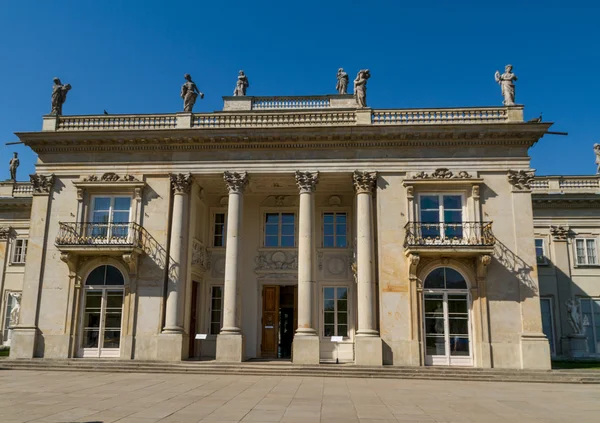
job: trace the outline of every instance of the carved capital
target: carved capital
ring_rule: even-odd
[[[569,227],[567,226],[552,226],[551,225],[550,230],[552,236],[555,241],[567,241],[569,234]]]
[[[353,182],[356,193],[372,193],[375,189],[376,184],[377,180],[377,172],[361,172],[356,169],[353,173]]]
[[[229,193],[243,193],[249,181],[249,178],[247,172],[241,172],[243,173],[225,171],[223,174],[223,178],[227,187]]]
[[[295,171],[295,177],[296,183],[301,193],[310,192],[314,192],[317,184],[319,180],[319,172],[307,172]]]
[[[10,237],[11,229],[10,227],[0,227],[0,240],[6,240]]]
[[[517,189],[527,190],[531,188],[531,185],[534,179],[535,173],[533,170],[526,170],[528,171],[522,170],[515,171],[510,169],[507,174],[508,182],[512,185]]]
[[[39,174],[30,174],[30,180],[33,186],[34,195],[48,195],[54,183],[55,178],[54,174],[45,175]]]
[[[175,194],[190,194],[191,186],[193,181],[191,173],[187,173],[185,174],[170,174],[171,188]]]
[[[409,278],[412,279],[416,279],[417,275],[417,270],[419,263],[421,260],[420,256],[417,254],[411,254],[408,256],[410,265],[409,272]]]

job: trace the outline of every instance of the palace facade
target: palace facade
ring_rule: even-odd
[[[451,365],[496,368],[548,369],[551,356],[592,356],[600,353],[600,270],[597,249],[600,232],[600,189],[598,176],[534,177],[527,150],[546,133],[552,123],[523,121],[523,106],[387,110],[360,108],[350,95],[303,97],[225,97],[222,112],[149,115],[44,116],[42,131],[16,134],[40,157],[30,183],[0,183],[0,247],[3,343],[10,345],[10,358],[110,357],[123,359],[177,361],[191,358],[235,362],[259,358],[290,359],[295,363],[352,362],[361,365]]]

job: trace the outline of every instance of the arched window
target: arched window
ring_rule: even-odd
[[[86,285],[92,285],[96,286],[109,285],[109,286],[124,285],[124,278],[122,274],[116,267],[109,265],[103,265],[94,269],[88,276],[86,281]]]
[[[465,290],[468,288],[464,277],[457,271],[448,267],[441,267],[433,270],[426,278],[424,284],[424,289],[456,289]]]

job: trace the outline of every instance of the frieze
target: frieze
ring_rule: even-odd
[[[255,260],[257,266],[256,271],[294,271],[298,269],[298,255],[296,250],[264,250],[259,252],[259,254]]]
[[[82,179],[83,182],[140,182],[135,176],[128,174],[121,176],[112,172],[108,172],[101,175],[100,177],[96,175],[90,175]]]
[[[472,177],[468,172],[464,171],[460,171],[456,174],[447,168],[439,168],[430,174],[423,171],[416,173],[413,177],[413,179],[471,179]]]
[[[512,185],[517,189],[526,190],[531,189],[531,185],[533,182],[536,173],[532,170],[509,170],[507,174],[508,182]]]

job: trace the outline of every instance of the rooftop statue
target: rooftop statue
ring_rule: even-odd
[[[239,73],[236,85],[236,87],[233,94],[235,96],[245,96],[246,94],[246,90],[249,86],[249,82],[248,79],[243,70],[240,70]]]
[[[496,71],[495,76],[495,80],[501,87],[502,94],[504,98],[503,105],[507,106],[511,106],[515,105],[515,86],[513,82],[517,80],[517,76],[512,72],[513,67],[510,64],[505,66],[505,73],[502,74],[498,71]]]
[[[370,72],[367,68],[366,70],[360,70],[357,75],[356,79],[354,81],[354,94],[357,104],[361,107],[367,107],[366,97],[367,87],[367,80],[371,77]]]
[[[19,167],[20,163],[17,152],[14,152],[14,156],[13,157],[9,162],[10,179],[14,182],[16,182],[17,168]]]
[[[202,100],[204,98],[204,94],[198,90],[197,85],[191,80],[191,75],[186,73],[184,76],[187,82],[183,84],[181,90],[181,97],[184,101],[184,112],[192,112],[198,94]]]
[[[67,84],[63,85],[58,77],[53,78],[54,84],[52,94],[52,107],[51,114],[56,115],[62,115],[62,107],[66,99],[68,91],[71,89],[71,85]]]
[[[594,143],[594,149],[596,156],[596,160],[595,162],[597,166],[597,174],[600,174],[600,144],[596,143],[595,145]]]
[[[343,68],[339,68],[337,74],[337,82],[336,89],[338,92],[338,94],[347,94],[347,88],[349,79],[347,73],[345,72]]]

